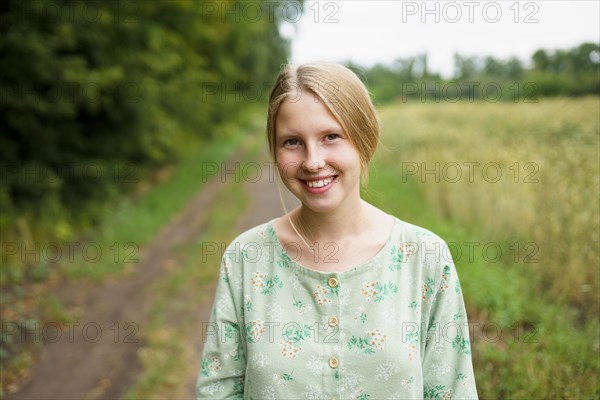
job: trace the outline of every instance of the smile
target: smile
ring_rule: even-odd
[[[304,180],[300,179],[305,189],[311,193],[316,194],[323,193],[327,191],[333,186],[332,183],[336,183],[338,175],[332,176],[320,179]]]
[[[312,188],[320,188],[326,186],[332,182],[334,178],[335,177],[330,177],[322,180],[312,181],[306,181],[307,185]]]

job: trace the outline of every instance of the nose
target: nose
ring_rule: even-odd
[[[317,172],[325,167],[325,162],[320,151],[317,146],[307,146],[306,155],[305,159],[303,163],[303,168],[310,172]]]

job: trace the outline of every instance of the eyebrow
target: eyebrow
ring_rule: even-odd
[[[344,130],[340,127],[338,127],[331,126],[319,130],[316,134],[333,133],[339,134],[343,134]],[[293,137],[302,136],[302,135],[295,132],[286,132],[276,131],[275,133],[277,137]]]

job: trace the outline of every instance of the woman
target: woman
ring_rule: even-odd
[[[359,183],[367,181],[369,162],[375,151],[379,136],[379,124],[367,90],[353,72],[338,64],[312,63],[282,69],[270,97],[267,124],[269,148],[285,185],[300,201],[301,205],[283,216],[244,232],[231,243],[224,255],[211,320],[205,325],[206,337],[197,386],[197,398],[312,399],[476,398],[466,314],[455,268],[445,243],[433,233],[395,218],[361,199]]]

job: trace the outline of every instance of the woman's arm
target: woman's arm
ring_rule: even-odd
[[[477,399],[477,395],[471,356],[471,348],[469,336],[469,328],[462,293],[454,264],[451,261],[438,266],[438,275],[435,280],[434,294],[427,324],[427,337],[422,361],[423,365],[423,399]]]
[[[222,257],[220,274],[215,294],[210,321],[202,323],[202,334],[206,333],[206,337],[200,363],[200,370],[196,386],[196,399],[243,399],[244,391],[244,379],[246,364],[244,347],[241,341],[239,326],[241,320],[239,313],[241,309],[239,298],[241,294],[236,292],[233,286],[232,277],[233,273],[241,271],[233,271],[232,262],[226,254]]]

